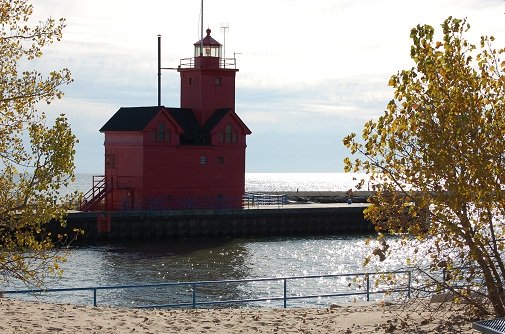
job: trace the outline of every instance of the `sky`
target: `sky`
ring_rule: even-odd
[[[359,134],[366,120],[379,118],[394,93],[387,83],[391,75],[414,66],[409,56],[411,28],[419,24],[430,24],[441,34],[440,24],[449,16],[467,19],[472,28],[466,37],[477,45],[481,35],[496,36],[495,47],[505,47],[505,0],[311,0],[204,0],[204,29],[210,28],[215,39],[225,44],[226,58],[236,57],[239,70],[236,79],[236,112],[253,132],[247,137],[246,172],[343,172],[343,159],[350,154],[341,142],[351,131]],[[77,173],[104,173],[104,135],[97,130],[121,107],[152,106],[157,105],[157,34],[162,35],[162,67],[177,67],[181,59],[193,56],[193,44],[200,39],[200,0],[79,0],[33,0],[35,22],[48,17],[67,19],[63,40],[45,49],[44,56],[33,65],[43,72],[65,67],[71,70],[75,82],[63,88],[65,95],[63,99],[40,109],[53,115],[66,114],[79,141],[76,148]],[[180,107],[179,73],[167,70],[162,72],[162,106]]]

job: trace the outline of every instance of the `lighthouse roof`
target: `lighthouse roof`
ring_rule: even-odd
[[[237,122],[243,128],[245,133],[247,134],[251,134],[251,131],[249,129],[238,116],[231,108],[224,108],[220,109],[217,109],[214,113],[209,119],[203,127],[204,132],[210,132],[224,119],[226,115],[231,114],[232,114],[234,118]]]
[[[221,46],[221,44],[213,38],[210,36],[211,30],[212,29],[208,29],[206,30],[207,36],[203,38],[203,45],[206,46]],[[194,46],[198,46],[202,44],[202,40],[200,40],[195,43],[194,42]]]
[[[229,108],[222,108],[224,109],[219,109],[214,112],[214,113],[204,125],[202,130],[209,132],[228,114],[232,110]]]
[[[122,107],[107,121],[99,131],[102,132],[114,131],[141,132],[145,130],[151,120],[155,118],[158,113],[162,112],[166,112],[184,132],[187,135],[192,135],[196,136],[200,135],[209,134],[220,121],[227,115],[231,113],[247,134],[251,133],[250,131],[231,108],[217,109],[206,123],[201,127],[191,109],[181,108],[169,108],[161,106],[150,106],[148,107]]]
[[[168,108],[161,106],[150,106],[146,107],[121,107],[106,123],[99,131],[101,132],[110,131],[143,131],[152,119],[160,112],[164,110],[171,116],[184,131],[189,132],[197,132],[199,128],[196,118],[190,109],[178,108]]]
[[[154,116],[159,112],[160,108],[158,107],[134,107],[130,108],[124,107],[118,110],[106,123],[99,131],[101,132],[108,131],[142,131],[147,125]]]

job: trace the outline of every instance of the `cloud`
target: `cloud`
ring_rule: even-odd
[[[266,90],[261,88],[257,89],[248,88],[237,97],[237,111],[251,128],[257,128],[264,132],[270,132],[272,127],[276,127],[278,131],[286,132],[295,131],[332,131],[332,127],[343,121],[363,124],[367,120],[380,116],[391,96],[392,92],[385,84],[387,77],[381,78],[367,78],[356,77],[343,80],[329,80],[309,85],[303,85],[296,87],[288,87],[284,89]]]
[[[360,131],[365,121],[381,115],[392,95],[392,90],[386,85],[391,74],[414,65],[409,56],[411,28],[417,24],[432,24],[439,35],[441,22],[449,16],[466,17],[472,26],[469,36],[477,44],[479,35],[490,34],[497,36],[496,46],[505,46],[504,2],[492,0],[426,0],[420,1],[386,0],[341,1],[325,0],[263,0],[249,1],[216,0],[205,3],[204,24],[212,29],[212,36],[223,43],[223,32],[218,28],[226,21],[229,27],[226,37],[226,54],[231,58],[236,51],[239,70],[236,81],[236,111],[253,132],[249,139],[247,162],[249,171],[298,170],[327,170],[341,165],[341,159],[334,159],[344,151],[340,139],[347,133]],[[49,16],[68,18],[63,41],[50,46],[37,66],[46,71],[61,67],[69,67],[76,82],[65,88],[65,99],[51,107],[66,111],[81,141],[78,148],[78,164],[86,170],[101,171],[103,163],[103,137],[97,131],[120,106],[154,105],[157,101],[157,34],[162,34],[162,66],[177,67],[180,59],[193,56],[193,43],[199,39],[200,1],[170,1],[152,0],[142,3],[131,0],[90,0],[84,1],[46,0],[34,3],[36,21]],[[172,71],[163,71],[162,99],[164,106],[179,107],[179,73]]]
[[[356,113],[357,111],[356,107],[351,106],[339,105],[317,104],[305,104],[300,107],[310,113],[325,115],[336,116],[345,116],[351,113]]]

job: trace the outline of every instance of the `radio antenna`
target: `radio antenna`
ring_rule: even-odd
[[[200,55],[202,58],[203,54],[203,12],[204,14],[203,7],[204,2],[205,1],[201,0],[201,32],[200,49]]]
[[[162,35],[158,34],[158,70],[157,74],[158,84],[158,107],[162,106],[161,105],[161,36]]]
[[[229,27],[228,23],[222,23],[220,28],[223,32],[223,59],[226,59],[226,33],[229,29]]]

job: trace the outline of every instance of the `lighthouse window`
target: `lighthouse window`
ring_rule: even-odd
[[[162,143],[166,142],[170,142],[170,132],[163,123],[160,123],[157,128],[156,133],[156,142]]]
[[[200,164],[203,165],[207,164],[207,157],[205,156],[201,156],[200,159]]]
[[[224,158],[225,157],[219,156],[217,158],[217,164],[220,165],[224,165]]]
[[[193,85],[193,77],[189,77],[188,80],[188,85],[191,86]]]
[[[221,82],[222,83],[221,77],[215,77],[215,86],[221,86]]]
[[[106,154],[106,160],[105,158],[106,168],[109,169],[115,169],[116,167],[116,155],[114,154]]]
[[[225,142],[227,143],[231,143],[232,141],[232,127],[230,123],[227,123],[225,126]]]

